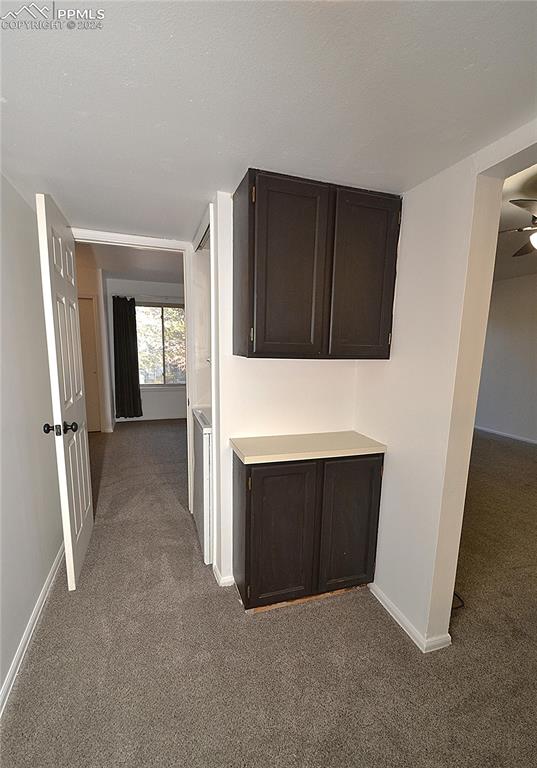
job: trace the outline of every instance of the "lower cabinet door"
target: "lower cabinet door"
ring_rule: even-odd
[[[318,590],[322,592],[373,581],[381,484],[382,456],[361,456],[324,461],[324,481],[321,520],[321,531]]]
[[[250,551],[251,573],[249,606],[262,605],[301,597],[312,593],[313,550],[316,498],[317,462],[300,461],[287,463],[253,466],[251,476],[252,483],[251,496],[251,540]]]

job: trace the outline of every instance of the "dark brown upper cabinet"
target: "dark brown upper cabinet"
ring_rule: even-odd
[[[298,358],[389,358],[401,200],[397,196],[352,189],[250,168],[233,196],[234,266],[234,315],[233,354],[252,357]]]

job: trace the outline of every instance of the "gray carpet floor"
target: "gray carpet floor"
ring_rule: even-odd
[[[477,435],[474,446],[457,586],[467,605],[452,615],[453,647],[424,657],[365,588],[323,601],[246,616],[233,588],[220,589],[203,563],[186,502],[185,430],[183,422],[120,424],[113,434],[93,437],[91,449],[97,507],[95,530],[77,593],[67,593],[64,571],[59,574],[3,717],[2,768],[114,767],[259,768],[298,766],[316,768],[528,768],[536,764],[536,627],[536,496],[537,448]]]

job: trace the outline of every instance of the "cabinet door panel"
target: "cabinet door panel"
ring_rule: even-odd
[[[329,353],[334,356],[385,358],[389,357],[389,351],[394,291],[400,204],[400,199],[371,195],[351,190],[337,189],[331,312],[331,321]]]
[[[278,357],[313,357],[323,352],[323,317],[328,315],[325,298],[325,279],[329,198],[329,185],[260,173],[256,178],[255,229],[255,263],[254,354]]]
[[[261,605],[303,596],[311,593],[313,544],[315,510],[316,462],[296,462],[252,467],[251,516],[251,591],[249,605]]]
[[[319,580],[319,591],[325,591],[373,581],[379,509],[382,456],[365,456],[345,459],[326,460],[324,468],[324,483],[321,522],[321,534]]]

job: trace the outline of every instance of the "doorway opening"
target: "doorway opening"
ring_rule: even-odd
[[[160,513],[160,529],[165,530],[166,513],[180,505],[191,527],[194,467],[191,392],[201,393],[200,367],[190,350],[200,350],[208,372],[202,371],[210,387],[202,402],[210,416],[212,402],[210,362],[212,337],[211,310],[211,257],[193,262],[193,244],[148,237],[73,229],[48,195],[36,195],[47,343],[54,424],[46,424],[43,431],[55,437],[68,589],[76,590],[100,506],[111,503],[110,489],[124,485],[127,496],[143,477],[144,502],[134,496],[130,506],[122,505],[122,517],[136,522],[137,504]],[[203,538],[212,532],[211,521],[196,520],[202,561],[212,562],[212,549]],[[206,231],[198,244],[202,255],[209,237]]]
[[[121,457],[127,455],[130,469],[154,466],[158,474],[165,465],[181,479],[174,487],[174,492],[183,507],[188,511],[186,330],[183,251],[169,248],[164,249],[88,241],[87,237],[84,242],[76,242],[75,252],[82,360],[85,389],[94,516],[99,515],[101,484],[126,480]],[[124,324],[123,306],[130,307],[130,326]],[[132,390],[124,402],[125,377]]]
[[[163,443],[171,439],[170,457],[176,454],[178,469],[182,479],[177,494],[183,507],[192,513],[203,562],[212,564],[214,543],[213,501],[216,485],[213,480],[217,448],[213,433],[212,416],[215,399],[215,370],[212,364],[213,352],[216,348],[215,270],[211,239],[213,207],[209,204],[191,244],[153,238],[75,230],[77,265],[79,269],[79,295],[84,296],[89,283],[100,296],[102,323],[100,349],[103,371],[101,377],[101,399],[108,402],[109,416],[104,415],[102,432],[124,431],[136,424],[145,424],[132,433],[134,437],[160,434]],[[142,416],[115,418],[114,296],[126,296],[134,300],[139,384]],[[90,434],[91,452],[97,480],[105,462],[99,444],[106,444],[106,438]]]
[[[535,620],[531,608],[537,588],[534,565],[537,558],[537,487],[534,480],[537,467],[537,164],[506,178],[504,183],[492,289],[475,422],[455,588],[456,594],[451,625],[454,635],[468,636],[475,624],[486,627],[492,642],[507,631],[512,641],[528,635]]]

